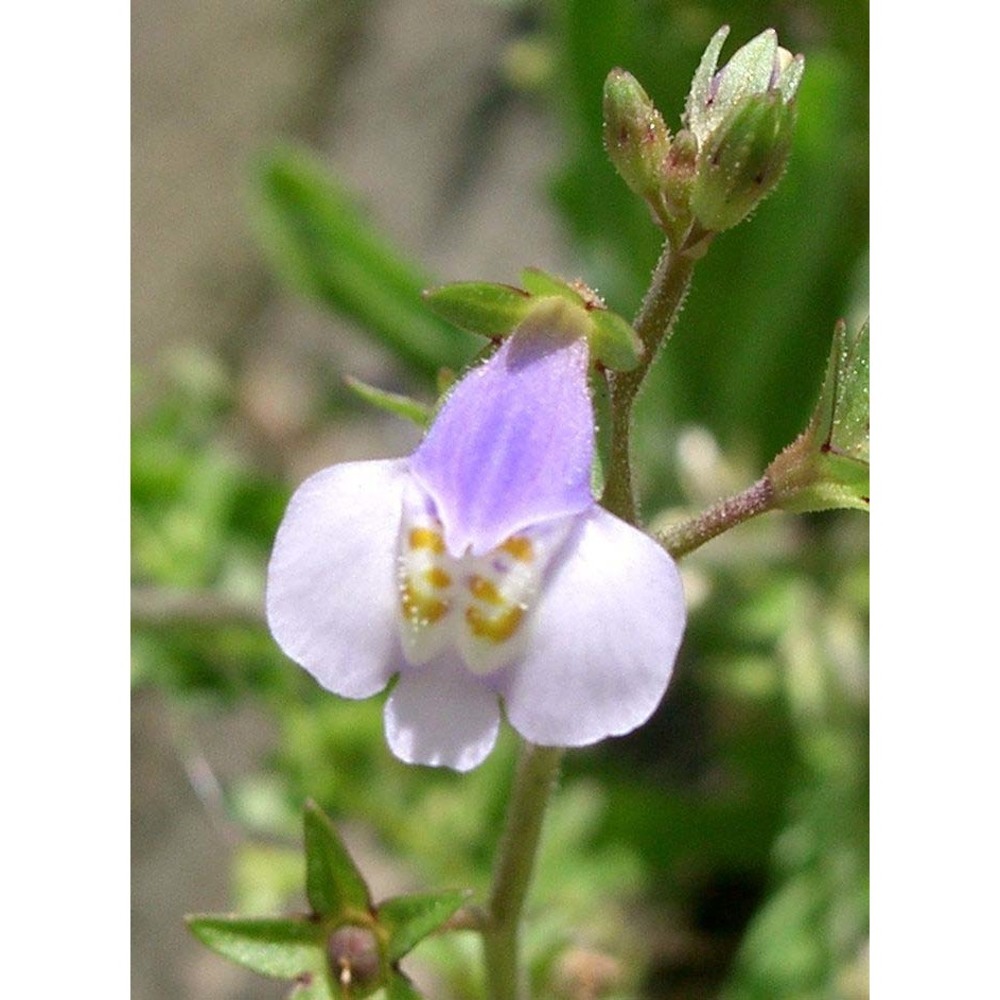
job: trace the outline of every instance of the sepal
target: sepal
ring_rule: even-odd
[[[479,282],[460,282],[428,289],[424,294],[426,302],[440,316],[466,330],[496,339],[506,337],[526,324],[554,322],[569,335],[583,337],[588,340],[591,358],[607,368],[624,371],[634,368],[641,358],[643,349],[639,337],[623,317],[610,311],[601,297],[581,281],[568,282],[535,268],[527,268],[521,274],[523,289],[508,285]],[[397,404],[393,398],[376,398],[379,391],[364,387],[364,397],[388,410]],[[553,310],[552,299],[567,303],[571,309]]]

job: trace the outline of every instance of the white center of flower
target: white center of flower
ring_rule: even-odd
[[[431,514],[408,511],[403,520],[400,542],[399,575],[401,630],[404,651],[412,664],[424,664],[450,646],[457,649],[468,668],[478,674],[488,674],[512,661],[523,647],[526,635],[525,621],[539,589],[543,571],[568,533],[569,523],[520,531],[481,557],[470,554],[455,558],[447,551],[441,523]]]

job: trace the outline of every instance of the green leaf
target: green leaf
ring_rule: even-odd
[[[422,1000],[422,994],[419,993],[406,976],[397,972],[392,974],[386,990],[386,1000]]]
[[[378,924],[389,933],[387,955],[389,962],[396,962],[406,954],[422,939],[443,925],[463,904],[469,896],[468,891],[454,890],[444,892],[396,897],[382,902],[378,908]]]
[[[778,506],[794,513],[840,508],[869,509],[869,472],[870,466],[869,427],[869,325],[867,321],[851,336],[842,320],[836,326],[823,389],[807,430],[771,463],[767,473],[774,487]]]
[[[511,332],[527,314],[531,306],[531,296],[526,292],[508,285],[479,282],[462,282],[444,285],[424,291],[424,299],[435,313],[462,329],[489,337],[503,336]]]
[[[372,904],[365,880],[351,858],[331,822],[315,803],[310,801],[305,804],[304,820],[306,863],[306,891],[310,905],[315,913],[323,917],[344,915],[350,911],[370,912]]]
[[[385,391],[349,376],[344,376],[344,382],[351,390],[367,403],[383,411],[407,420],[425,429],[429,425],[432,415],[432,408],[407,396]]]
[[[869,341],[869,322],[867,319],[855,335],[850,335],[842,320],[835,329],[834,341],[831,353],[829,378],[832,382],[832,399],[831,416],[827,439],[828,448],[831,452],[865,463],[870,462],[870,424],[869,379],[870,356]]]
[[[431,282],[398,255],[389,243],[375,236],[361,212],[312,157],[300,151],[278,150],[265,157],[254,174],[255,221],[259,239],[279,273],[294,289],[361,323],[407,364],[432,380],[441,366],[461,367],[470,352],[471,343],[427,310],[420,293]]]
[[[192,933],[207,947],[230,960],[263,975],[292,980],[302,974],[322,968],[324,960],[322,946],[325,933],[320,924],[305,919],[285,918],[244,918],[228,916],[196,915],[187,918],[187,924]]]

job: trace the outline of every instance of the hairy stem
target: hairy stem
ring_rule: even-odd
[[[506,822],[497,857],[484,937],[487,978],[487,994],[491,1000],[524,1000],[526,986],[519,960],[519,937],[520,921],[536,857],[545,810],[556,781],[564,750],[557,747],[541,747],[525,742],[521,749],[509,802]]]
[[[657,535],[657,539],[676,560],[682,557],[723,532],[754,517],[775,508],[775,493],[770,479],[765,476],[739,494],[720,501],[696,517],[672,527]]]
[[[631,371],[609,373],[611,416],[611,438],[607,477],[602,503],[605,508],[630,523],[637,523],[638,513],[634,495],[631,462],[631,433],[633,404],[640,388],[660,348],[668,337],[684,302],[696,262],[707,248],[707,235],[699,233],[690,235],[685,244],[676,250],[667,242],[655,270],[650,288],[633,324],[643,344],[644,354],[638,366]]]

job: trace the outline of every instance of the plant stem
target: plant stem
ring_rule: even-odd
[[[676,560],[682,557],[719,534],[747,520],[773,509],[775,505],[775,493],[770,479],[766,475],[739,494],[720,501],[696,517],[672,527],[658,535],[657,539]]]
[[[564,750],[558,747],[542,747],[523,742],[508,807],[506,824],[498,852],[484,938],[488,998],[492,1000],[521,1000],[526,996],[524,978],[519,962],[519,937],[520,921],[536,857],[545,809],[556,781]]]
[[[652,283],[633,325],[643,344],[644,354],[638,366],[631,371],[609,373],[611,413],[611,437],[607,479],[602,504],[607,509],[629,523],[636,524],[638,513],[634,497],[631,464],[631,440],[632,408],[639,390],[660,348],[668,337],[683,305],[695,264],[708,248],[705,233],[691,233],[684,245],[675,251],[670,242],[666,242],[653,276]]]

